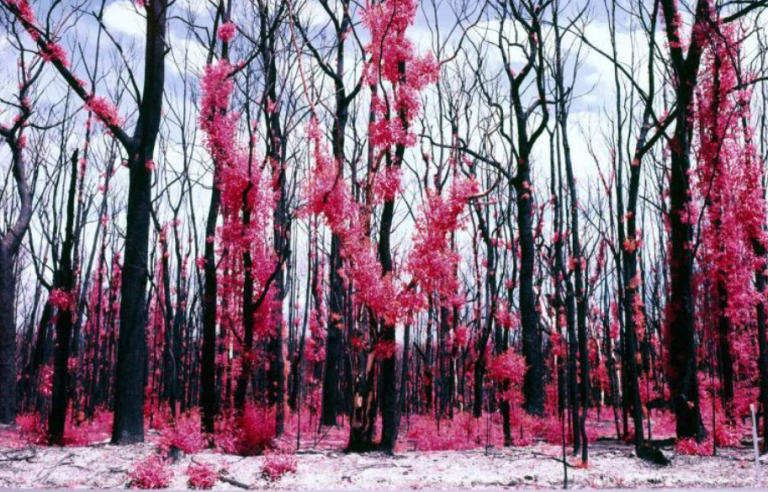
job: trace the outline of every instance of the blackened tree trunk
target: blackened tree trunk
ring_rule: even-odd
[[[590,372],[587,325],[587,290],[584,279],[586,262],[584,260],[580,242],[579,223],[578,196],[567,135],[566,115],[561,114],[562,134],[566,167],[566,172],[569,182],[571,206],[571,225],[572,253],[574,257],[575,298],[576,306],[578,350],[579,360],[579,380],[581,407],[581,412],[578,422],[573,423],[578,426],[581,443],[582,463],[588,463],[588,442],[586,430],[586,420],[589,407],[590,389],[589,372]]]
[[[289,216],[284,153],[286,149],[280,119],[277,89],[278,80],[276,42],[285,4],[281,4],[273,19],[269,18],[269,9],[266,2],[259,1],[260,17],[260,45],[265,73],[265,99],[261,107],[266,108],[265,113],[267,136],[267,155],[276,177],[275,190],[278,196],[274,214],[274,247],[276,256],[283,262],[287,262],[290,255],[289,249],[291,221]],[[285,276],[284,269],[279,268],[275,282],[276,298],[279,302],[275,315],[275,333],[269,342],[270,364],[268,374],[267,396],[269,403],[276,408],[276,434],[281,435],[284,427],[285,387],[283,343],[283,315],[282,308],[286,293]]]
[[[388,454],[393,454],[399,431],[399,412],[397,390],[396,355],[394,350],[381,362],[381,397],[382,431],[379,446],[382,451]],[[377,247],[378,260],[381,266],[381,273],[383,277],[390,275],[394,268],[391,247],[391,236],[394,218],[395,202],[394,197],[388,197],[383,204],[379,227],[379,239]],[[364,391],[361,395],[363,403],[360,409],[356,401],[353,411],[366,410],[376,411],[375,398],[371,396],[375,391],[375,371],[370,361],[374,354],[369,352],[363,376],[369,383],[364,386]],[[370,321],[377,327],[374,338],[374,342],[395,346],[395,325],[390,321],[383,317]],[[387,149],[384,154],[387,168],[402,166],[406,145],[399,143],[395,145],[394,155]],[[357,438],[358,433],[367,440],[372,436],[374,419],[367,419],[364,423],[371,428],[363,428],[356,432],[353,427],[350,437],[350,449],[353,448],[352,437]],[[396,116],[402,126],[404,132],[408,132],[408,122],[404,109],[400,108]],[[405,82],[406,72],[405,62],[401,61],[398,65],[398,75],[401,82]],[[363,449],[370,446],[370,441],[360,441],[355,446]],[[371,122],[375,121],[375,112],[371,108],[370,117]],[[372,91],[376,92],[376,86],[372,86]],[[371,152],[374,147],[368,147]],[[373,158],[369,153],[371,163]],[[390,113],[387,118],[393,117]],[[353,417],[352,424],[356,423]],[[371,313],[372,317],[377,315]]]
[[[146,5],[146,39],[144,87],[138,119],[131,143],[128,147],[130,176],[126,224],[125,259],[122,274],[120,320],[115,387],[115,411],[112,438],[113,443],[120,444],[143,442],[144,436],[143,410],[144,404],[144,363],[146,356],[146,296],[149,229],[150,225],[152,173],[147,163],[152,160],[161,118],[165,69],[167,11],[169,2],[165,0],[156,0]]]
[[[363,358],[363,367],[356,378],[352,398],[352,406],[350,418],[350,435],[346,451],[351,452],[364,452],[371,451],[373,447],[373,434],[375,427],[375,421],[377,409],[376,400],[375,376],[376,370],[376,359],[373,353],[367,353]]]
[[[244,280],[242,296],[243,340],[242,368],[237,378],[234,399],[236,411],[241,414],[245,411],[249,383],[253,380],[254,358],[254,341],[255,315],[266,299],[272,285],[277,279],[283,270],[284,261],[285,257],[279,258],[274,270],[261,289],[256,297],[255,285],[253,257],[250,249],[248,247],[243,254],[243,262]],[[253,181],[249,181],[242,194],[242,203],[241,208],[243,224],[243,231],[249,231],[253,209],[257,204],[250,203],[248,198],[253,186]],[[249,166],[249,173],[255,171],[252,161]],[[253,179],[249,174],[249,180]]]
[[[730,344],[730,321],[725,312],[727,308],[727,292],[723,277],[718,277],[718,290],[720,314],[718,318],[717,350],[718,354],[718,361],[721,369],[722,385],[721,395],[724,409],[728,417],[731,418],[733,414],[734,382],[734,374],[733,359]]]
[[[679,13],[675,0],[662,0],[662,10],[666,25],[666,33],[670,49],[671,63],[676,80],[675,93],[678,112],[672,141],[669,146],[671,162],[669,187],[670,203],[669,217],[670,233],[669,269],[670,273],[670,291],[667,307],[669,365],[668,372],[676,418],[676,433],[678,438],[701,438],[705,432],[701,418],[698,377],[698,365],[696,353],[695,310],[693,295],[693,236],[692,225],[696,220],[691,218],[688,173],[691,168],[691,146],[693,121],[690,114],[701,59],[704,36],[693,35],[688,53],[684,55],[678,24]],[[692,32],[696,33],[707,28],[710,21],[711,7],[709,0],[698,0]]]
[[[486,367],[485,360],[485,354],[490,336],[493,330],[498,302],[498,287],[496,279],[496,253],[494,243],[491,236],[488,224],[480,208],[476,206],[476,213],[478,220],[478,226],[486,248],[486,278],[488,297],[487,301],[488,310],[485,321],[485,325],[476,345],[477,357],[474,367],[474,387],[473,416],[478,419],[482,416],[484,400],[484,388]],[[501,347],[495,344],[497,352]]]
[[[173,303],[171,298],[170,267],[169,257],[170,253],[167,234],[156,220],[155,226],[159,237],[161,258],[160,262],[163,290],[163,299],[158,300],[162,305],[163,324],[164,328],[163,353],[163,369],[162,390],[159,396],[159,401],[168,403],[172,418],[175,419],[177,408],[177,397],[176,390],[179,373],[178,360],[175,353],[176,338],[174,334],[174,324],[175,317]]]
[[[716,340],[717,348],[717,360],[720,370],[720,375],[722,379],[721,396],[724,409],[727,417],[732,419],[732,406],[734,394],[733,377],[734,379],[733,361],[730,345],[730,319],[726,313],[728,305],[728,291],[725,281],[727,273],[719,268],[716,273],[717,277],[716,283],[717,287],[718,319]],[[719,53],[715,53],[714,65],[712,96],[710,112],[715,115],[721,114],[722,107],[721,92],[721,73],[723,61]],[[713,222],[714,234],[723,238],[721,227],[721,212],[716,211]],[[719,131],[716,127],[711,132],[712,145],[719,150],[721,146]],[[716,167],[720,164],[716,157],[711,164],[714,173],[723,172]],[[718,203],[711,203],[708,198],[706,207],[721,207]],[[721,254],[725,253],[723,244],[721,242],[720,249]]]
[[[75,282],[75,277],[73,269],[73,250],[75,241],[74,228],[76,195],[78,171],[78,164],[77,151],[71,158],[71,179],[68,196],[65,232],[59,266],[58,282],[54,282],[54,288],[64,293],[68,298],[68,302],[59,305],[56,324],[56,340],[54,348],[54,359],[52,395],[50,412],[48,416],[48,441],[50,445],[63,445],[65,425],[69,398],[69,359],[73,325],[76,307]]]
[[[22,149],[23,130],[31,111],[26,100],[28,90],[38,75],[28,79],[24,73],[20,87],[19,98],[21,114],[10,128],[0,128],[0,134],[9,145],[11,153],[11,170],[19,200],[19,211],[16,220],[0,239],[0,307],[0,371],[0,424],[14,424],[16,415],[16,348],[15,301],[17,280],[16,275],[16,260],[24,237],[29,227],[33,211],[32,202],[32,192],[29,186],[26,167]],[[10,224],[10,216],[2,222]]]
[[[540,20],[544,10],[542,6],[524,2],[523,6],[506,1],[499,4],[502,26],[511,21],[522,26],[526,30],[525,63],[518,73],[514,70],[504,48],[500,50],[508,80],[512,109],[511,122],[515,129],[515,144],[517,163],[517,172],[512,181],[516,194],[518,237],[520,255],[519,286],[519,303],[522,331],[522,345],[526,366],[523,386],[524,408],[530,415],[542,415],[544,410],[544,376],[545,368],[540,327],[540,315],[537,305],[537,297],[534,287],[534,277],[536,249],[534,243],[533,225],[534,203],[530,158],[535,143],[545,130],[549,119],[549,114],[546,102],[547,97],[544,76],[546,69],[542,32]],[[531,104],[523,103],[524,88],[530,84],[534,87],[537,100]],[[540,113],[538,123],[529,128],[536,110]]]
[[[170,0],[156,0],[146,4],[146,35],[143,86],[136,125],[132,137],[109,115],[97,115],[126,151],[129,171],[129,181],[125,241],[125,259],[122,274],[120,309],[120,330],[118,343],[112,440],[115,444],[128,444],[143,441],[144,373],[146,357],[146,299],[148,247],[151,207],[152,170],[149,164],[152,160],[162,114],[165,67],[167,15]],[[59,57],[52,57],[48,62],[55,68],[73,91],[86,103],[94,97]],[[38,48],[46,52],[51,41],[46,33],[30,23],[29,17],[22,13],[16,4],[3,2],[3,6],[29,31],[41,33],[35,39]]]
[[[331,240],[331,248],[329,264],[330,270],[330,282],[329,317],[326,341],[326,353],[322,392],[321,425],[330,426],[337,424],[337,413],[339,406],[339,379],[344,320],[343,310],[344,288],[339,271],[342,267],[339,239],[337,235],[333,234]]]
[[[581,396],[579,390],[577,369],[578,365],[578,356],[579,342],[576,329],[576,313],[574,288],[571,279],[567,279],[565,283],[566,289],[567,346],[566,364],[567,372],[566,376],[567,391],[571,423],[571,428],[573,441],[574,453],[578,452],[581,446],[581,433],[578,425],[579,419],[579,405]]]
[[[440,339],[439,372],[440,404],[439,410],[441,417],[445,416],[450,418],[452,415],[452,411],[454,388],[454,379],[452,359],[451,338],[451,327],[450,312],[447,307],[441,305],[440,312]]]
[[[400,382],[399,401],[400,415],[406,414],[406,418],[409,411],[409,407],[407,399],[408,395],[408,387],[410,379],[409,363],[411,338],[411,324],[407,323],[404,328],[403,350],[401,375]]]
[[[202,344],[200,368],[201,403],[201,424],[203,432],[210,435],[214,433],[215,419],[219,411],[219,396],[217,390],[216,349],[217,347],[216,331],[218,292],[218,284],[215,251],[215,241],[216,229],[221,201],[220,183],[222,162],[214,162],[213,184],[206,223],[205,234],[204,259],[204,280],[202,300],[203,321],[202,332]],[[231,1],[225,9],[223,0],[219,10],[223,23],[228,20],[231,7]],[[229,45],[227,41],[222,41],[222,60],[228,60]],[[213,62],[213,49],[208,56],[208,65]],[[209,115],[210,119],[215,116]]]
[[[218,400],[216,390],[216,326],[218,287],[216,272],[215,245],[212,239],[215,235],[217,221],[221,199],[221,192],[217,185],[218,173],[214,172],[214,185],[212,191],[205,231],[206,237],[204,252],[205,263],[204,268],[204,289],[202,302],[203,314],[203,323],[201,369],[201,385],[202,431],[211,435],[214,431],[214,423],[218,410]]]
[[[501,413],[502,419],[503,444],[505,447],[513,445],[511,425],[511,407],[509,399],[506,396],[510,388],[510,383],[509,378],[497,383],[500,390],[497,394],[499,395],[499,412]],[[500,356],[506,353],[509,348],[509,328],[501,325],[501,323],[495,322],[494,339],[494,355]]]
[[[760,392],[759,396],[762,409],[763,427],[763,436],[762,449],[765,451],[768,447],[768,415],[768,337],[766,307],[764,302],[758,302],[756,308],[757,333],[759,354],[758,365],[760,377]],[[766,284],[766,278],[763,268],[756,268],[755,278],[756,286],[756,290],[761,297],[765,294]],[[758,238],[753,241],[753,246],[756,256],[760,258],[767,259],[766,254],[766,249]]]
[[[16,410],[16,338],[15,315],[15,292],[16,286],[15,265],[16,255],[4,243],[0,250],[0,304],[9,308],[0,310],[0,424],[15,424]]]
[[[342,348],[345,313],[345,289],[341,273],[343,265],[341,254],[341,243],[337,234],[332,233],[329,266],[330,295],[329,302],[329,316],[326,340],[326,355],[322,389],[321,425],[331,426],[337,424],[337,414],[340,406],[339,399],[340,371],[342,359]],[[314,49],[302,29],[302,35],[326,74],[333,79],[335,95],[335,111],[332,129],[332,152],[339,170],[339,179],[343,179],[345,163],[345,135],[349,113],[349,106],[361,87],[360,83],[348,94],[344,84],[345,66],[345,40],[352,21],[349,15],[349,0],[342,0],[341,17],[337,18],[330,9],[326,11],[332,16],[335,29],[336,66],[332,68],[321,61],[322,57]]]
[[[254,298],[253,262],[250,250],[246,250],[243,256],[243,267],[245,274],[242,296],[243,308],[243,350],[241,366],[241,371],[237,379],[234,401],[236,410],[242,414],[246,405],[247,388],[252,378],[253,362],[254,316],[256,309]],[[251,209],[246,200],[251,187],[250,183],[243,194],[243,230],[247,230],[250,223]]]
[[[525,400],[524,406],[527,412],[533,415],[541,415],[544,410],[544,362],[541,346],[541,336],[539,326],[539,314],[533,280],[535,259],[535,250],[533,234],[533,198],[530,183],[531,176],[529,160],[530,148],[521,147],[520,162],[515,184],[517,200],[517,222],[519,233],[520,261],[520,283],[519,294],[522,330],[523,334],[523,353],[527,366],[524,378],[523,392]]]
[[[668,305],[669,375],[676,417],[676,433],[679,438],[694,437],[701,438],[703,430],[699,405],[698,368],[696,353],[696,342],[694,318],[693,285],[693,258],[691,252],[692,231],[690,225],[682,216],[687,213],[688,195],[687,171],[691,168],[689,154],[678,152],[672,152],[672,165],[670,185],[670,222],[671,226],[670,269],[671,291]],[[673,146],[689,145],[681,142],[688,138],[684,131],[677,130]]]
[[[399,428],[399,408],[397,402],[397,391],[396,354],[393,353],[382,361],[381,366],[382,388],[381,400],[382,406],[382,434],[380,446],[385,453],[392,454],[397,440]],[[382,213],[378,249],[379,260],[382,266],[382,274],[386,275],[393,271],[393,263],[391,253],[390,237],[394,218],[394,200],[390,199],[385,202]],[[395,345],[395,325],[385,320],[381,320],[381,338],[384,343]],[[402,162],[404,147],[399,145],[396,152],[396,164]],[[404,67],[401,67],[401,74],[404,74]],[[401,118],[404,123],[405,118]]]
[[[622,357],[625,370],[622,375],[625,391],[623,404],[626,427],[626,412],[628,405],[631,409],[634,428],[635,450],[639,455],[645,444],[645,439],[642,402],[639,385],[639,371],[636,355],[638,350],[637,341],[637,330],[645,327],[636,327],[636,311],[641,313],[644,308],[642,303],[641,278],[638,271],[640,246],[637,228],[637,210],[643,157],[650,148],[649,135],[651,117],[653,113],[653,97],[645,97],[642,121],[631,162],[626,211],[623,215],[627,220],[617,220],[618,240],[621,250],[620,258],[621,278],[619,284],[623,289],[621,296],[623,308],[623,346]],[[618,211],[624,213],[623,164],[622,127],[619,123],[617,130],[618,177],[616,190]],[[653,69],[656,52],[651,51],[648,62],[648,94],[655,94],[655,73]],[[614,80],[617,93],[616,100],[616,113],[621,121],[621,88],[618,65],[614,65]],[[616,8],[613,4],[611,12],[611,35],[612,53],[615,60],[618,55],[616,40]],[[648,33],[652,44],[655,40],[659,6],[655,1]],[[616,378],[612,368],[610,373],[612,385]],[[614,365],[610,353],[607,359]],[[660,132],[653,137],[653,141],[660,136]]]
[[[581,415],[577,407],[574,416],[574,451],[578,452],[581,447],[582,463],[588,463],[588,441],[586,431],[586,421],[589,405],[590,388],[589,379],[589,360],[587,322],[587,288],[584,280],[586,264],[582,251],[579,223],[579,202],[577,184],[574,174],[568,129],[571,87],[566,89],[564,79],[565,62],[562,51],[562,40],[558,20],[558,4],[553,11],[556,38],[555,43],[556,60],[555,67],[555,79],[557,90],[557,120],[560,130],[566,174],[570,196],[571,242],[575,291],[569,295],[569,310],[571,314],[569,321],[569,327],[573,325],[573,301],[575,301],[576,309],[580,393],[571,392],[575,407],[577,401],[581,399]],[[571,375],[575,380],[574,367],[570,367]],[[569,331],[569,338],[573,337],[572,327]],[[576,340],[569,340],[572,346]],[[575,357],[573,353],[568,359]],[[574,352],[573,347],[569,352]]]

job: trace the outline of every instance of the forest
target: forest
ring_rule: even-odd
[[[591,450],[605,441],[620,443],[642,460],[662,465],[672,456],[714,456],[731,448],[768,452],[768,222],[766,200],[768,135],[768,0],[0,0],[0,172],[0,448],[154,444],[157,451],[131,471],[132,484],[144,489],[168,486],[166,462],[201,452],[265,457],[263,476],[274,479],[295,471],[298,451],[319,446],[345,455],[520,448],[548,443],[565,474],[592,466]],[[190,464],[189,483],[245,485],[202,464]]]

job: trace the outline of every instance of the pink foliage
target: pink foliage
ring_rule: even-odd
[[[166,452],[172,447],[177,448],[187,454],[199,453],[205,446],[206,442],[201,432],[200,418],[197,416],[184,415],[177,418],[175,422],[170,422],[161,428],[160,449]]]
[[[322,214],[331,230],[338,235],[341,241],[343,257],[348,261],[348,282],[352,282],[357,288],[357,298],[376,314],[394,321],[398,315],[395,287],[390,276],[384,277],[371,240],[366,231],[366,223],[359,206],[355,201],[348,184],[338,178],[338,165],[330,156],[323,145],[322,134],[318,126],[317,121],[313,119],[308,126],[308,136],[313,146],[315,165],[308,184],[306,212],[316,215]]]
[[[297,459],[291,455],[271,453],[266,455],[261,471],[263,477],[270,482],[274,482],[278,481],[287,474],[294,474],[297,470]]]
[[[64,441],[64,446],[85,446],[104,441],[109,438],[112,428],[112,413],[99,408],[95,413],[92,419],[87,420],[82,417],[82,413],[78,414],[73,418],[67,419],[65,424]],[[46,445],[48,441],[47,436],[47,420],[36,413],[26,413],[17,416],[16,420],[19,430],[19,437],[28,444],[41,445]]]
[[[17,415],[16,422],[19,428],[19,432],[22,439],[31,444],[41,445],[46,443],[46,427],[38,414],[30,413],[26,414]]]
[[[147,489],[162,489],[168,487],[173,476],[173,472],[169,468],[166,462],[158,456],[154,455],[136,464],[129,474],[130,488]]]
[[[418,451],[462,450],[478,448],[484,445],[486,438],[485,419],[476,419],[467,413],[463,413],[450,420],[441,421],[439,425],[431,418],[421,415],[416,415],[409,417],[404,445],[411,442]],[[497,441],[496,437],[498,426],[494,423],[492,427],[492,443]]]
[[[50,62],[55,61],[68,68],[70,65],[67,52],[61,45],[57,43],[51,42],[52,43],[47,43],[41,51],[41,56],[45,62]]]
[[[69,306],[74,305],[72,293],[56,288],[51,290],[48,301],[52,306],[61,311],[68,310]]]
[[[717,426],[715,434],[715,441],[718,447],[737,447],[741,446],[741,433],[739,429],[730,425],[725,424]]]
[[[273,413],[249,405],[241,416],[231,416],[222,418],[217,424],[215,441],[217,449],[225,453],[246,456],[251,456],[263,454],[267,450],[274,447],[275,431],[275,421]]]
[[[411,146],[415,144],[415,136],[409,127],[411,122],[420,109],[419,94],[427,85],[436,82],[439,72],[439,65],[431,54],[424,57],[417,56],[411,41],[407,38],[406,31],[414,22],[418,6],[417,0],[395,0],[381,3],[369,3],[363,13],[363,22],[370,32],[371,39],[366,48],[371,60],[365,65],[365,76],[369,85],[375,85],[385,81],[392,85],[392,93],[378,94],[374,95],[372,104],[377,117],[370,130],[372,144],[385,151],[394,145]],[[400,72],[405,66],[405,73]]]
[[[496,310],[495,316],[496,320],[499,324],[505,328],[509,329],[513,329],[518,327],[520,322],[519,318],[519,314],[510,310],[506,302],[502,300]]]
[[[762,184],[763,175],[762,162],[753,142],[752,128],[741,123],[751,119],[750,111],[751,89],[741,87],[739,26],[734,25],[716,24],[717,35],[707,36],[707,49],[704,54],[703,71],[697,89],[696,111],[698,127],[698,166],[695,184],[696,197],[704,207],[699,261],[701,272],[697,279],[702,293],[709,293],[703,298],[712,299],[702,311],[706,325],[715,326],[718,316],[727,316],[733,326],[741,326],[754,317],[755,304],[761,301],[753,283],[755,270],[761,268],[765,261],[754,254],[753,241],[767,242],[762,226],[766,220],[766,210]],[[721,308],[719,290],[724,287],[727,293],[725,308]]]
[[[705,440],[698,444],[695,439],[691,438],[686,439],[680,439],[676,441],[674,449],[678,454],[685,455],[705,456],[709,456],[713,454],[713,444],[711,439]]]
[[[373,203],[392,202],[401,191],[400,151],[416,143],[415,135],[410,126],[420,107],[418,96],[426,85],[436,81],[439,68],[433,57],[417,57],[406,33],[407,28],[413,24],[418,6],[414,0],[395,0],[390,2],[368,4],[363,13],[363,23],[370,33],[371,38],[365,49],[369,56],[364,68],[366,80],[370,86],[381,88],[372,94],[371,107],[376,116],[369,129],[371,143],[374,147],[376,165],[367,178]],[[366,210],[355,200],[347,183],[340,179],[339,164],[329,155],[322,142],[323,138],[316,118],[312,118],[306,133],[313,147],[314,166],[307,187],[307,213],[324,216],[330,229],[339,237],[348,275],[344,279],[355,286],[355,299],[392,325],[414,310],[423,308],[423,301],[400,283],[395,272],[384,275],[372,242]],[[417,259],[413,267],[422,278],[437,267],[442,272],[455,263],[455,257],[442,248],[443,257],[430,266],[428,257],[422,255],[421,265]],[[447,212],[462,199],[462,193],[470,189],[472,185],[457,187],[456,195],[447,205],[437,201],[431,205]],[[433,240],[443,245],[445,229],[435,231],[434,237],[422,239],[422,248],[433,246]],[[440,218],[437,209],[432,218]]]
[[[219,27],[218,32],[218,38],[225,42],[230,42],[235,37],[236,31],[236,25],[230,21],[224,23]]]
[[[187,482],[190,488],[198,490],[208,490],[213,488],[217,482],[219,473],[214,465],[202,463],[191,463],[187,469],[187,474],[188,478]]]
[[[94,93],[85,104],[85,106],[88,110],[93,112],[100,121],[105,125],[109,127],[116,127],[121,125],[123,121],[119,114],[117,107],[104,97],[96,96]]]
[[[499,396],[513,404],[518,404],[522,403],[522,389],[526,366],[525,360],[522,355],[518,354],[511,350],[508,350],[492,358],[488,368],[488,373],[490,379],[499,383],[505,383],[509,385],[508,389],[502,392]]]
[[[70,446],[86,446],[94,443],[107,441],[110,437],[112,432],[113,414],[106,409],[98,409],[90,420],[84,419],[81,411],[76,417],[76,419],[68,419],[65,428],[65,445]]]
[[[458,267],[459,255],[450,245],[450,234],[459,227],[459,219],[471,196],[477,193],[478,185],[474,180],[464,180],[458,179],[453,184],[448,196],[444,197],[436,193],[429,197],[424,207],[423,216],[417,220],[413,248],[409,260],[409,269],[414,279],[425,292],[437,294],[446,307],[459,305],[463,302],[458,296],[460,288],[456,272]]]
[[[221,211],[222,221],[215,238],[207,238],[217,243],[217,251],[221,259],[218,263],[220,274],[219,287],[220,321],[226,336],[219,342],[231,350],[235,347],[240,357],[232,361],[221,360],[217,363],[232,364],[231,376],[237,378],[243,366],[265,358],[259,350],[248,351],[244,345],[243,327],[244,309],[243,292],[247,276],[253,283],[254,301],[260,297],[264,300],[258,305],[253,317],[256,346],[273,335],[281,315],[279,301],[275,295],[275,285],[270,283],[277,264],[277,258],[273,242],[273,214],[278,196],[273,175],[275,168],[258,159],[252,147],[239,141],[237,133],[238,115],[229,109],[233,91],[232,68],[227,60],[221,60],[206,67],[202,82],[201,108],[199,122],[204,134],[205,146],[214,163],[214,185],[221,191]],[[250,270],[246,272],[246,256],[251,260]]]
[[[214,160],[222,165],[233,165],[236,155],[237,148],[233,146],[236,132],[237,115],[229,112],[230,99],[234,88],[234,81],[229,75],[232,68],[226,60],[222,60],[216,63],[206,66],[201,85],[201,109],[199,119],[199,124],[204,133],[206,149]]]

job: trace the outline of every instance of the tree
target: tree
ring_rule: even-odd
[[[6,228],[0,237],[0,302],[9,308],[0,311],[0,400],[0,424],[11,424],[15,422],[16,412],[16,321],[14,312],[18,268],[16,263],[21,246],[32,219],[32,194],[24,152],[27,139],[25,133],[32,111],[30,93],[42,70],[42,62],[33,60],[27,64],[25,51],[21,50],[19,69],[19,87],[17,98],[19,113],[12,126],[0,127],[0,134],[11,150],[11,170],[19,202],[15,221],[7,221]],[[21,43],[17,35],[17,42]]]
[[[165,35],[169,2],[162,0],[141,5],[146,15],[146,45],[144,65],[144,83],[141,95],[134,94],[138,103],[139,114],[131,137],[124,130],[116,108],[107,100],[94,94],[72,72],[64,49],[39,27],[34,13],[28,0],[5,0],[2,5],[19,21],[49,62],[73,90],[120,142],[127,156],[127,164],[130,174],[130,183],[126,224],[125,260],[122,281],[119,342],[116,375],[115,414],[112,441],[119,444],[139,442],[144,440],[142,363],[146,355],[145,327],[146,313],[147,259],[150,220],[153,156],[161,118],[165,69]]]

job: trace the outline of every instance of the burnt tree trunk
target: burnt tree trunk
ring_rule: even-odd
[[[520,260],[520,278],[519,295],[521,322],[523,339],[523,353],[527,366],[524,378],[523,390],[525,411],[533,415],[542,415],[544,410],[544,360],[541,348],[541,336],[539,326],[539,314],[534,286],[535,248],[533,234],[533,196],[530,188],[531,176],[529,159],[531,148],[523,144],[520,148],[520,160],[515,183],[517,206],[517,222],[519,234]]]
[[[762,409],[763,427],[763,436],[762,449],[765,451],[768,447],[768,415],[768,331],[766,328],[767,321],[766,312],[766,307],[764,302],[758,302],[756,308],[757,333],[759,353],[758,366],[760,377],[760,392],[759,396]],[[755,276],[756,288],[757,292],[761,296],[765,295],[766,283],[766,276],[763,268],[756,268]],[[759,239],[753,239],[753,246],[756,256],[766,260],[766,248]]]
[[[678,438],[694,437],[699,441],[705,432],[701,418],[698,377],[698,363],[696,354],[695,309],[693,294],[693,234],[689,206],[690,185],[688,175],[691,165],[691,146],[693,121],[690,112],[701,59],[703,36],[693,36],[687,55],[683,54],[680,34],[676,26],[679,14],[677,4],[672,0],[662,0],[662,9],[666,24],[666,32],[670,48],[671,63],[676,79],[675,92],[678,112],[673,137],[669,145],[671,161],[669,186],[670,206],[669,214],[670,234],[669,266],[670,278],[670,291],[667,307],[668,350],[669,354],[668,373],[676,418],[676,434]],[[710,1],[698,0],[692,33],[703,28],[710,20]]]
[[[56,333],[56,341],[54,347],[54,359],[52,395],[50,412],[48,416],[48,441],[50,445],[63,445],[65,426],[69,396],[69,369],[68,365],[75,312],[75,296],[73,290],[75,286],[75,277],[73,269],[73,249],[75,240],[74,229],[76,192],[78,171],[78,164],[77,151],[71,158],[71,178],[67,206],[67,214],[64,238],[59,266],[58,282],[55,282],[53,287],[65,293],[69,298],[69,302],[64,305],[59,306],[55,325]]]
[[[289,248],[291,221],[289,216],[284,153],[286,149],[280,119],[277,90],[278,79],[275,46],[277,34],[278,19],[282,17],[283,4],[275,15],[275,21],[268,17],[268,8],[265,3],[259,1],[260,17],[260,41],[265,73],[265,102],[264,100],[267,140],[267,156],[276,176],[275,191],[278,195],[276,207],[274,211],[274,247],[277,258],[282,262],[287,262],[290,256]],[[283,302],[286,296],[285,269],[279,268],[275,281],[277,306],[275,314],[274,327],[275,332],[268,345],[270,356],[270,364],[268,374],[267,396],[269,403],[276,409],[276,432],[278,436],[283,433],[285,413],[285,363],[283,351]],[[270,110],[270,101],[277,109]]]
[[[577,185],[574,174],[568,130],[568,117],[571,88],[566,89],[564,85],[564,61],[562,57],[560,31],[557,22],[557,8],[556,6],[554,16],[556,36],[556,69],[555,76],[558,95],[557,120],[560,127],[566,174],[570,196],[571,242],[573,261],[574,287],[575,292],[571,292],[569,303],[569,327],[573,325],[573,304],[575,300],[577,334],[578,348],[580,393],[571,392],[576,410],[574,414],[574,452],[581,450],[583,463],[588,463],[588,441],[586,431],[586,421],[589,405],[590,388],[589,375],[589,358],[587,324],[587,287],[584,280],[586,264],[582,251],[579,224],[579,202]],[[572,376],[575,380],[574,363],[571,368]],[[576,403],[581,400],[581,414]],[[573,334],[573,330],[569,329],[569,339]],[[569,358],[576,358],[574,353]]]
[[[144,362],[146,358],[146,289],[148,278],[147,269],[151,203],[152,173],[146,163],[152,160],[161,119],[165,70],[166,32],[168,0],[155,0],[146,7],[147,27],[143,97],[133,138],[127,149],[130,174],[126,223],[125,258],[122,274],[120,319],[115,386],[115,409],[112,442],[116,444],[128,444],[144,441]]]
[[[35,77],[27,80],[26,75],[20,86],[19,98],[21,113],[11,128],[0,128],[0,134],[8,143],[11,153],[11,171],[19,199],[19,211],[15,222],[0,239],[0,307],[0,371],[0,424],[15,424],[17,399],[16,394],[16,346],[15,303],[17,279],[16,274],[16,260],[24,237],[29,227],[32,215],[32,193],[28,182],[26,165],[22,152],[23,146],[21,142],[23,129],[32,109],[26,104],[26,94]],[[2,222],[10,222],[9,217]]]
[[[382,389],[381,399],[382,407],[382,426],[381,449],[388,454],[393,454],[397,439],[399,427],[399,410],[397,402],[397,394],[396,353],[392,354],[383,360],[381,365]],[[394,216],[394,200],[390,199],[385,202],[382,213],[378,249],[379,260],[382,266],[382,274],[387,276],[393,269],[390,241],[391,232]],[[382,320],[381,340],[385,343],[395,345],[395,325],[385,320]],[[399,145],[395,157],[397,165],[402,161],[404,149]],[[403,66],[400,73],[404,73]]]
[[[257,308],[254,302],[254,291],[253,262],[250,249],[246,249],[243,255],[244,282],[242,296],[243,349],[241,367],[241,371],[237,378],[234,400],[235,409],[241,415],[245,410],[248,385],[252,378],[253,364],[254,316]],[[248,203],[248,194],[253,186],[251,181],[243,193],[243,203],[242,207],[243,219],[243,230],[247,232],[250,222],[252,205]]]
[[[333,233],[331,239],[331,246],[329,264],[330,295],[329,302],[329,316],[326,341],[326,355],[322,391],[321,425],[331,426],[337,424],[337,414],[340,406],[339,400],[340,371],[342,359],[341,351],[343,339],[345,296],[345,289],[341,274],[343,265],[341,255],[341,243],[337,234]],[[343,0],[343,13],[336,32],[336,63],[335,72],[329,70],[325,72],[333,74],[335,94],[335,112],[332,130],[332,151],[339,170],[339,179],[343,179],[345,162],[345,135],[348,118],[349,105],[356,94],[356,90],[348,96],[344,84],[343,78],[345,71],[345,35],[351,23],[349,15],[349,0]]]
[[[214,240],[221,202],[221,195],[220,184],[222,163],[214,162],[213,184],[206,223],[205,234],[204,259],[204,279],[202,299],[202,344],[200,366],[200,389],[201,423],[202,431],[207,434],[214,434],[215,419],[219,411],[219,393],[217,389],[217,373],[216,360],[217,338],[216,330],[218,299],[218,283]],[[222,60],[228,60],[228,41],[222,41]],[[228,19],[229,9],[222,9],[224,22]],[[212,62],[214,53],[209,53],[208,64]],[[208,115],[209,119],[216,115]]]
[[[214,423],[218,410],[218,401],[216,389],[216,328],[218,285],[216,271],[215,244],[212,240],[216,232],[216,226],[221,200],[221,192],[217,184],[218,180],[218,172],[214,171],[214,185],[212,191],[205,231],[206,237],[204,252],[205,263],[204,268],[204,289],[202,297],[203,320],[202,335],[201,380],[201,417],[202,431],[211,435],[214,431]]]
[[[517,171],[512,181],[516,197],[519,252],[519,304],[522,332],[522,345],[526,368],[523,385],[524,408],[527,413],[538,416],[544,413],[544,387],[545,363],[541,344],[540,316],[534,284],[534,274],[536,259],[533,229],[534,202],[530,159],[534,144],[546,129],[549,117],[546,101],[544,47],[540,18],[544,9],[538,8],[528,12],[530,19],[523,18],[521,11],[504,2],[503,16],[510,15],[525,27],[528,35],[526,62],[518,74],[512,69],[506,53],[502,52],[510,88],[513,125],[515,129]],[[530,84],[535,87],[538,100],[531,105],[523,102],[524,87]],[[529,129],[534,108],[540,111],[540,118],[533,128]]]

